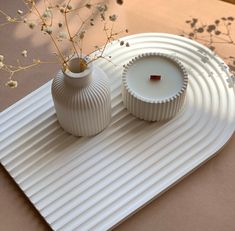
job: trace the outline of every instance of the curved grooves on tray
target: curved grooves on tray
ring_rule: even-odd
[[[66,208],[69,206],[64,205],[63,208],[64,209],[68,208],[67,209],[66,211],[68,212],[72,209],[76,209],[76,206],[75,201],[71,201],[71,204],[73,207]],[[125,163],[124,165],[131,161],[139,157],[144,156],[144,154],[143,150],[141,150],[140,150],[137,155],[134,156],[134,159],[132,159]],[[158,149],[156,146],[155,149],[153,153],[147,158],[150,158],[154,156],[154,153],[162,151],[162,149]],[[120,169],[118,169],[115,171],[119,170],[122,174],[119,178],[122,176],[122,178],[125,174],[124,169],[120,170]],[[111,174],[110,177],[113,181],[108,183],[110,184],[114,183],[117,179],[115,179]],[[164,155],[166,156],[162,156],[161,161],[164,161],[165,158],[169,158],[169,155]],[[196,124],[200,118],[200,117],[197,116],[196,121],[195,119],[194,124]],[[140,163],[139,161],[139,164],[143,163],[148,160],[146,159],[142,159]],[[105,194],[102,192],[101,191],[100,196],[101,194],[104,199],[107,195],[103,195]],[[156,160],[156,162],[150,161],[152,162],[151,165],[154,165],[155,163],[160,161],[161,160]],[[125,183],[129,182],[127,181],[130,180],[134,180],[132,179],[126,179],[126,176],[125,179]],[[130,169],[129,168],[128,175],[129,175],[132,170]],[[87,199],[93,196],[89,195]],[[88,208],[84,208],[84,213],[86,209],[90,209]],[[148,146],[152,148],[152,145],[148,144],[150,145]],[[103,185],[102,181],[101,183],[100,181],[100,185]],[[86,190],[86,194],[90,191]],[[60,217],[59,219],[58,217],[57,222],[59,222]],[[185,142],[184,139],[181,143]],[[163,148],[167,148],[165,145]],[[95,206],[94,204],[90,206]],[[118,193],[118,189],[116,189],[117,191]],[[187,118],[190,118],[190,114],[189,117]],[[100,189],[103,190],[104,188]],[[183,125],[182,125],[183,127],[185,126]],[[164,139],[164,137],[161,138]],[[144,150],[144,151],[148,151],[146,150]],[[123,166],[123,165],[121,166],[122,168]],[[85,198],[82,199],[85,200]],[[125,154],[124,152],[124,154],[123,157]],[[80,186],[79,189],[81,186],[80,184]],[[54,212],[56,213],[55,210]],[[53,215],[51,218],[52,219]],[[134,167],[136,167],[135,165]],[[115,190],[114,188],[113,190]],[[75,197],[74,199],[76,199]],[[203,96],[203,93],[202,94]],[[138,168],[138,165],[137,166]],[[92,185],[91,186],[92,188]],[[107,186],[108,188],[108,185]],[[69,217],[69,214],[68,215]]]
[[[163,34],[142,34],[125,38],[131,45],[124,55],[118,44],[109,48],[115,63],[121,64],[140,53],[149,52],[166,52],[173,56],[174,52],[189,71],[191,67],[193,72],[189,74],[189,84],[185,106],[181,112],[175,118],[159,127],[159,123],[151,124],[137,120],[120,107],[121,98],[116,85],[121,83],[119,75],[113,76],[113,66],[103,62],[102,64],[108,72],[112,73],[112,81],[115,97],[112,101],[117,107],[111,126],[92,140],[83,138],[79,139],[71,139],[66,133],[57,131],[57,125],[50,116],[44,119],[35,117],[35,126],[27,129],[16,127],[18,132],[22,131],[27,132],[35,137],[39,134],[44,137],[33,142],[29,149],[24,148],[24,142],[20,139],[9,148],[6,146],[0,156],[8,170],[45,219],[55,230],[86,230],[90,229],[103,230],[108,229],[150,200],[212,155],[228,140],[234,130],[234,95],[229,90],[225,79],[229,76],[220,70],[219,64],[222,60],[213,57],[211,52],[195,42],[180,37]],[[55,152],[45,153],[43,148],[31,152],[30,148],[36,147],[46,135],[53,134],[46,127],[38,132],[34,129],[39,123],[51,125],[58,137],[47,142],[49,146],[55,145]],[[198,49],[204,49],[210,59],[208,63],[203,64]],[[11,107],[7,112],[0,114],[0,118],[13,118],[15,108]],[[16,108],[18,113],[22,105],[27,111],[27,100],[18,103]],[[14,127],[14,121],[9,120],[7,127]],[[47,104],[49,98],[43,97],[41,102]],[[214,71],[214,77],[207,77],[210,71]],[[40,96],[40,89],[36,94],[35,103]],[[27,97],[31,102],[28,107],[35,101],[33,97]],[[17,155],[14,151],[20,146],[20,151]],[[26,115],[25,120],[30,121],[30,115]],[[49,85],[41,89],[44,93]],[[9,143],[15,140],[12,136]],[[31,139],[26,139],[26,144]],[[61,141],[60,145],[55,141]],[[8,134],[5,129],[4,134]],[[141,137],[144,133],[145,137]]]

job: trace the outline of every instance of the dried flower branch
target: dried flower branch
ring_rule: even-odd
[[[128,32],[128,30],[114,32],[114,24],[117,20],[117,15],[113,14],[106,16],[108,9],[106,2],[99,2],[92,0],[83,1],[80,5],[74,6],[71,4],[73,0],[67,0],[61,4],[54,4],[49,0],[44,0],[44,11],[38,8],[35,0],[23,0],[25,7],[26,5],[27,13],[20,9],[17,10],[16,16],[12,17],[0,9],[0,15],[5,16],[5,21],[0,26],[3,26],[14,23],[22,23],[24,24],[33,30],[38,29],[49,38],[55,49],[56,54],[61,67],[64,71],[69,68],[68,63],[74,56],[79,57],[79,63],[78,64],[80,72],[84,71],[87,67],[89,63],[99,59],[104,59],[111,62],[110,57],[105,57],[104,52],[108,44],[109,43],[116,39],[119,34],[124,32]],[[100,16],[100,19],[103,24],[103,30],[106,36],[106,39],[103,46],[94,45],[95,49],[96,50],[86,55],[83,54],[83,48],[84,40],[87,28],[95,25],[96,16]],[[30,63],[26,65],[22,65],[18,58],[17,65],[9,65],[5,63],[4,57],[0,52],[0,70],[5,71],[9,73],[9,81],[5,84],[10,87],[17,87],[17,81],[12,79],[15,73],[46,63],[55,63],[53,62],[44,62],[39,59],[35,59]],[[77,28],[74,33],[71,29],[69,19],[72,15],[78,17],[77,24]],[[63,42],[69,43],[71,47],[71,52],[67,55],[63,50]],[[25,48],[21,53],[22,58],[27,58],[28,51]],[[117,0],[116,3],[122,5],[124,1]],[[53,16],[60,14],[60,19],[57,19]],[[84,19],[81,15],[84,11],[86,15]]]

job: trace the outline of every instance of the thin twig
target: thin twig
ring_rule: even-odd
[[[49,34],[49,35],[51,39],[53,44],[57,51],[60,56],[60,57],[62,60],[62,65],[67,65],[66,61],[65,61],[64,57],[59,48],[53,35],[51,34]],[[43,25],[47,26],[46,22],[45,21],[42,16],[38,10],[34,1],[33,2],[33,7],[37,13],[43,24]]]
[[[67,17],[67,10],[69,3],[70,5],[71,0],[69,0],[67,4],[66,9],[64,13],[65,23],[67,31],[69,36],[69,40],[71,43],[74,50],[74,51],[79,58],[79,55],[76,48],[75,44],[73,40],[73,38],[70,31],[68,22]]]

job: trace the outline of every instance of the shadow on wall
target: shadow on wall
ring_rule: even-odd
[[[233,30],[234,32],[234,26],[235,18],[231,16],[223,17],[216,19],[210,23],[203,23],[200,19],[196,18],[192,18],[184,22],[189,26],[189,31],[182,31],[181,37],[182,36],[195,40],[205,45],[213,51],[214,51],[220,55],[220,52],[224,50],[224,49],[228,49],[230,55],[226,56],[221,55],[221,56],[225,61],[229,67],[231,72],[235,75],[235,40]]]

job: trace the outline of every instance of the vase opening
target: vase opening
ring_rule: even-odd
[[[73,86],[79,87],[83,87],[87,85],[91,82],[92,76],[91,78],[92,68],[92,64],[91,62],[88,66],[86,62],[86,61],[78,57],[71,59],[68,63],[68,68],[64,71],[63,72],[65,77],[65,81],[69,84]],[[81,59],[85,64],[82,64],[83,66],[83,68],[81,68],[81,63],[80,64]],[[86,68],[83,70],[81,69]]]
[[[71,59],[68,63],[68,68],[71,72],[76,73],[80,73],[84,71],[88,68],[86,61],[84,59],[78,57]]]

